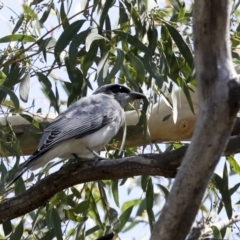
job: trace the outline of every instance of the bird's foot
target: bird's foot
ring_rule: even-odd
[[[87,149],[93,154],[95,159],[94,163],[97,163],[98,161],[105,160],[110,160],[107,158],[105,158],[101,156],[96,152],[93,150],[89,148]]]

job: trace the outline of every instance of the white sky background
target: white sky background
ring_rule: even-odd
[[[31,80],[31,88],[28,103],[21,102],[22,107],[27,107],[31,106],[32,101],[35,100],[35,108],[31,110],[33,113],[37,111],[38,108],[42,108],[42,113],[47,113],[49,110],[49,102],[44,95],[41,90],[41,86],[35,76]],[[134,199],[140,199],[144,197],[143,193],[141,188],[137,187],[132,188],[131,192],[128,194],[128,187],[135,186],[134,180],[130,179],[124,186],[119,186],[120,206],[125,202]],[[135,240],[145,239],[149,239],[150,234],[149,230],[149,226],[144,224],[140,224],[128,232],[120,234],[121,239],[128,240],[137,239]],[[9,22],[10,16],[17,17],[6,7],[0,10],[0,15],[1,33],[0,38],[10,34],[14,26],[13,24]],[[5,5],[13,9],[19,16],[22,11],[21,5],[23,1],[17,0],[6,0],[1,2]],[[52,15],[44,24],[44,27],[49,30],[50,29],[58,24],[56,16]],[[60,78],[65,81],[69,81],[67,73],[62,69],[58,70],[54,70],[53,72],[55,76]],[[73,5],[69,17],[80,11],[80,7],[81,1],[77,0],[73,0]],[[62,101],[67,101],[67,96],[65,92],[59,84],[58,85],[59,94]],[[164,185],[168,185],[168,180],[164,178],[156,179],[155,177],[154,182]],[[239,176],[231,176],[230,187],[234,186],[239,180]],[[221,161],[216,170],[218,172],[220,171],[219,175],[221,176],[222,174],[223,165],[225,161]],[[115,14],[114,10],[111,10],[110,17],[112,23],[118,14],[118,11],[116,7],[117,14]],[[53,33],[53,37],[57,39],[63,30],[61,28],[57,31],[56,29]],[[164,8],[165,4],[165,0],[158,0],[158,5]],[[118,209],[113,200],[109,198],[111,207]],[[151,0],[149,4],[149,8],[156,6],[154,0]],[[235,196],[232,202],[236,202],[240,200],[239,196]],[[48,65],[53,61],[53,57],[52,59],[48,57]],[[7,45],[3,44],[0,44],[0,49],[2,49]],[[223,210],[222,217],[225,217],[225,211]],[[55,4],[58,4],[59,0],[55,0]],[[187,3],[191,3],[193,1],[184,1]],[[160,191],[156,187],[155,186],[156,192]],[[160,209],[156,207],[156,212]],[[46,32],[42,28],[41,31]],[[96,83],[92,85],[96,87]],[[164,202],[161,202],[161,206],[162,206]],[[60,108],[65,110],[65,107]],[[77,16],[74,21],[78,19]],[[52,81],[53,85],[54,87],[54,81]]]

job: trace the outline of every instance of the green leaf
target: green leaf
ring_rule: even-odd
[[[180,52],[185,59],[188,64],[190,68],[193,68],[193,57],[191,52],[188,46],[185,42],[180,34],[175,28],[170,25],[166,23],[165,23],[168,30],[171,36],[175,42],[180,51]]]
[[[39,72],[36,73],[36,74],[39,80],[43,85],[44,86],[44,90],[49,99],[51,103],[50,106],[53,106],[58,113],[59,113],[58,99],[57,92],[57,88],[56,91],[56,97],[54,94],[52,90],[52,85],[50,81],[47,76],[46,76],[43,74]]]
[[[5,236],[9,235],[12,231],[13,230],[12,227],[11,220],[7,220],[9,221],[4,221],[2,224],[3,229]]]
[[[147,47],[139,40],[138,39],[138,38],[131,35],[127,33],[120,31],[114,31],[117,36],[123,40],[129,43],[130,45],[134,46],[134,47],[142,52],[143,52],[148,55],[151,56],[151,50]]]
[[[20,113],[20,116],[24,118],[25,120],[29,121],[32,125],[41,130],[43,130],[41,124],[37,121],[30,115],[24,113]]]
[[[231,198],[230,193],[228,189],[228,185],[226,181],[222,181],[224,180],[219,176],[220,175],[214,174],[214,181],[216,186],[220,193],[222,197],[222,201],[226,210],[227,215],[229,219],[232,217],[232,209]]]
[[[16,111],[20,110],[19,109],[19,102],[18,98],[14,92],[8,88],[2,85],[0,87],[0,91],[2,91],[9,95],[9,96],[15,107]]]
[[[124,211],[130,207],[139,206],[137,205],[141,204],[142,200],[138,199],[136,200],[131,200],[124,203],[121,209],[123,211]]]
[[[47,231],[41,239],[42,240],[47,240],[54,239],[55,236],[54,231],[55,230],[49,230],[51,231]]]
[[[142,175],[141,180],[141,186],[143,191],[146,192],[147,187],[147,183],[148,183],[150,177],[147,175]]]
[[[118,184],[118,180],[112,180],[112,184],[111,185],[113,197],[116,205],[119,207],[119,199]]]
[[[190,93],[191,89],[190,91],[188,84],[187,86],[186,82],[181,79],[179,82],[179,85],[184,93],[186,97],[190,107],[191,111],[195,114],[194,108]]]
[[[42,16],[39,21],[40,21],[41,24],[43,24],[47,19],[50,13],[52,8],[52,4],[49,4],[46,11],[45,10]],[[38,1],[40,0],[36,0]]]
[[[229,190],[230,195],[233,195],[238,189],[240,185],[240,183],[237,183],[235,186],[230,189]]]
[[[50,210],[50,217],[49,215],[51,223],[51,224],[54,230],[55,236],[56,236],[57,240],[63,240],[62,233],[61,224],[61,220],[56,209],[55,210],[54,208]]]
[[[106,38],[95,32],[91,32],[87,37],[86,39],[85,46],[86,51],[89,52],[89,50],[91,46],[92,43],[97,40],[107,40]]]
[[[6,78],[6,76],[3,71],[0,71],[0,84],[1,86],[4,82]]]
[[[104,229],[103,224],[101,220],[100,215],[99,215],[96,203],[91,191],[90,190],[86,184],[85,187],[86,199],[88,199],[90,207],[89,212],[91,212],[96,223],[100,228],[100,229]]]
[[[10,235],[10,240],[18,240],[22,239],[23,231],[23,221],[21,221],[17,226],[15,230],[11,236]]]
[[[49,79],[44,74],[40,72],[36,72],[36,74],[40,82],[43,83],[44,86],[46,91],[50,91],[52,89],[52,85]]]
[[[117,55],[116,60],[112,69],[108,75],[107,76],[105,80],[105,83],[110,83],[112,78],[115,78],[116,75],[118,71],[119,71],[123,64],[124,60],[124,53],[121,49],[117,49]]]
[[[0,38],[0,43],[6,43],[15,41],[26,42],[34,42],[37,40],[33,37],[28,35],[18,34],[11,34],[13,35],[8,35],[2,38]]]
[[[167,188],[160,184],[156,184],[164,194],[166,198],[169,194],[169,190]]]
[[[240,174],[240,167],[238,163],[233,156],[227,156],[227,158],[226,156],[227,160],[229,163],[234,172],[238,174],[239,176]]]
[[[148,56],[149,55],[145,55],[143,59],[142,60],[147,71],[150,75],[152,77],[156,80],[156,83],[159,88],[160,89],[161,89],[164,81],[164,77],[160,74],[158,69],[155,63],[153,62],[152,61]]]
[[[153,26],[150,26],[147,32],[148,39],[149,43],[149,47],[151,51],[152,55],[154,55],[158,40],[158,33],[157,29]]]
[[[107,77],[108,73],[109,65],[108,66],[108,61],[109,51],[107,51],[107,53],[106,51],[100,60],[98,64],[97,73],[97,78],[98,86],[102,86],[102,85],[106,84],[105,79]]]
[[[79,30],[80,30],[82,26],[85,22],[85,20],[78,20],[69,25],[60,36],[56,44],[54,51],[55,58],[59,65],[61,65],[60,59],[60,55],[62,52],[67,46],[74,38]]]
[[[85,237],[86,236],[87,236],[101,229],[98,227],[100,226],[96,225],[95,226],[86,231]]]
[[[89,209],[89,200],[85,200],[83,201],[77,205],[77,206],[74,210],[77,214],[82,213],[83,215],[87,215],[87,213]]]
[[[133,207],[134,206],[130,207],[123,212],[119,218],[120,222],[119,226],[118,227],[118,232],[120,232],[126,224],[129,219],[130,216],[133,208]]]
[[[221,234],[219,230],[216,226],[212,225],[214,226],[211,226],[213,233],[213,237],[216,239],[222,239],[222,238]]]
[[[42,53],[44,57],[44,59],[47,63],[47,56],[46,58],[47,49],[54,47],[56,44],[56,39],[52,37],[48,37],[50,38],[47,38],[39,42],[39,47],[38,52],[42,52]]]
[[[41,213],[44,207],[40,207],[40,209],[39,207],[33,219],[32,226],[32,231],[34,231],[34,230],[37,225],[40,219],[41,222],[41,217],[40,213]]]
[[[108,12],[110,8],[115,2],[115,0],[109,0],[104,2],[106,3],[104,4],[100,18],[99,24],[99,28],[102,29],[104,22],[107,16]]]
[[[71,67],[74,68],[77,63],[78,51],[79,46],[84,43],[85,43],[85,40],[90,31],[90,29],[88,29],[76,35],[71,43],[69,47],[69,62]],[[90,51],[89,54],[91,53]],[[96,55],[95,56],[96,58]]]
[[[81,67],[84,75],[86,76],[89,69],[92,65],[93,63],[96,59],[98,49],[99,45],[99,44],[97,41],[93,43],[90,48],[89,52],[87,52],[84,59],[83,59]]]
[[[60,15],[62,23],[63,29],[65,30],[69,25],[68,17],[67,17],[64,6],[64,0],[61,4],[60,11]]]
[[[24,20],[24,15],[22,14],[18,20],[12,32],[12,34],[13,34],[18,31],[18,30],[21,26]]]
[[[73,192],[74,196],[75,196],[80,199],[81,197],[81,195],[79,191],[73,186],[72,188],[71,186],[71,191]]]
[[[26,73],[22,80],[21,80],[19,89],[19,93],[20,97],[23,102],[27,102],[28,100],[30,88],[30,74],[28,73]]]
[[[182,7],[182,6],[179,0],[169,0],[169,1],[175,9],[175,11],[176,9],[178,13],[181,9]]]
[[[153,228],[153,227],[155,220],[153,212],[152,208],[153,210],[154,194],[152,180],[151,176],[148,181],[147,189],[146,194],[146,208],[149,220],[150,228],[152,232]]]
[[[127,59],[130,61],[132,66],[136,72],[136,79],[140,84],[144,84],[143,83],[145,79],[145,68],[141,60],[136,56],[130,52],[129,51],[126,55]]]
[[[113,223],[117,223],[118,221],[118,212],[113,208],[109,208],[108,213],[108,217],[110,222]]]

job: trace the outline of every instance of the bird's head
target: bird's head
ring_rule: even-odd
[[[93,94],[97,94],[101,93],[106,94],[111,96],[117,101],[118,101],[121,106],[124,107],[129,103],[135,100],[140,99],[146,98],[146,96],[140,93],[132,91],[131,89],[123,85],[119,84],[109,84],[102,86],[96,90]]]

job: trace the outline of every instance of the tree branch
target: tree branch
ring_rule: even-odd
[[[185,147],[170,152],[159,154],[146,154],[123,159],[107,160],[103,160],[96,163],[92,161],[85,163],[78,162],[62,168],[57,172],[46,177],[20,195],[6,200],[0,203],[0,223],[18,217],[31,211],[43,205],[56,193],[64,189],[74,185],[91,181],[110,179],[118,179],[140,175],[155,175],[169,177],[171,178],[175,176],[178,167],[186,149]]]
[[[174,178],[180,165],[185,153],[187,149],[187,145],[178,149],[172,151],[159,154],[145,154],[124,159],[106,160],[101,161],[96,164],[92,164],[92,162],[85,164],[79,162],[63,168],[47,177],[41,180],[23,193],[15,197],[6,200],[0,203],[0,224],[5,221],[10,220],[23,215],[41,206],[58,192],[66,188],[74,185],[91,181],[94,181],[106,179],[118,179],[140,175],[145,175],[162,176],[170,178]],[[223,155],[228,155],[233,153],[240,152],[240,136],[234,136],[229,139],[229,143]]]
[[[192,140],[176,178],[166,203],[156,224],[151,237],[152,240],[160,239],[169,240],[176,239],[181,240],[185,239],[188,233],[196,215],[206,188],[210,180],[215,167],[221,155],[224,150],[228,139],[238,110],[240,105],[240,88],[238,82],[237,75],[232,64],[229,35],[230,0],[196,0],[195,2],[193,15],[195,59],[196,73],[198,84],[200,107],[198,116]]]

